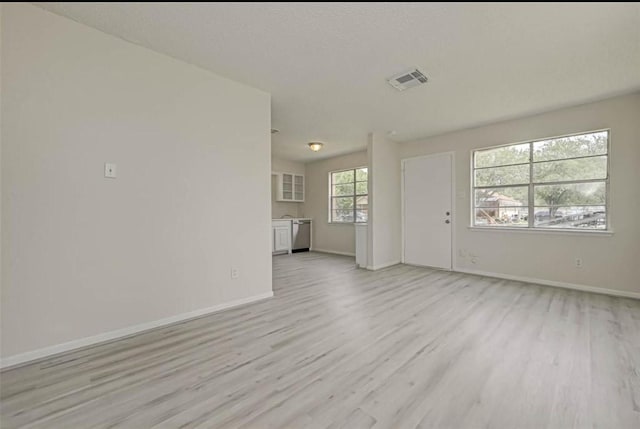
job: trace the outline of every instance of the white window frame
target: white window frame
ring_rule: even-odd
[[[364,224],[368,222],[369,216],[369,205],[367,205],[367,221],[358,221],[356,214],[357,209],[356,204],[356,198],[364,196],[369,196],[368,171],[368,166],[360,166],[356,167],[330,171],[328,174],[328,223],[331,224]],[[332,219],[333,211],[333,186],[332,177],[334,173],[346,172],[345,171],[354,171],[354,193],[352,196],[354,200],[353,216],[354,220],[353,222],[340,221],[336,221]],[[355,181],[355,171],[359,169],[367,169],[367,194],[357,194],[356,189],[356,184],[359,181]],[[342,196],[343,197],[350,197],[350,195]]]
[[[610,189],[611,168],[610,164],[611,154],[611,129],[608,128],[547,137],[505,144],[472,149],[470,155],[470,204],[471,208],[469,228],[483,231],[496,230],[506,230],[522,232],[531,232],[546,233],[550,232],[565,233],[611,234]],[[476,225],[475,176],[475,156],[477,152],[504,147],[515,146],[525,144],[530,145],[528,194],[528,226],[490,226]],[[538,183],[533,181],[533,165],[543,161],[533,162],[533,144],[537,142],[594,133],[607,132],[607,175],[605,179],[599,179],[564,181],[546,182]],[[592,183],[595,182],[605,182],[605,229],[569,228],[555,228],[535,226],[535,220],[534,189],[535,185],[550,185],[584,183]],[[506,188],[527,186],[522,184],[508,185],[477,187],[478,189],[496,187]],[[562,158],[558,161],[584,158],[588,157]]]

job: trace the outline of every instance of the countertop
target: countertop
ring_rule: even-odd
[[[286,221],[303,220],[307,220],[312,221],[312,218],[272,218],[272,221]]]

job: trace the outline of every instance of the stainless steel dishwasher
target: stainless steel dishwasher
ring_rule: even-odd
[[[310,247],[311,235],[311,220],[305,219],[294,219],[292,222],[292,252],[298,252],[309,251]]]

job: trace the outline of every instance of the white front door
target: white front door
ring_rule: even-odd
[[[440,268],[450,270],[452,266],[452,224],[453,220],[452,205],[452,154],[439,154],[428,156],[403,160],[403,183],[404,243],[403,262],[407,264]]]

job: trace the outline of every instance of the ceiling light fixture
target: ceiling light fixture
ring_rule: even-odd
[[[311,151],[317,152],[322,149],[323,145],[323,143],[319,142],[309,142],[308,145]]]

